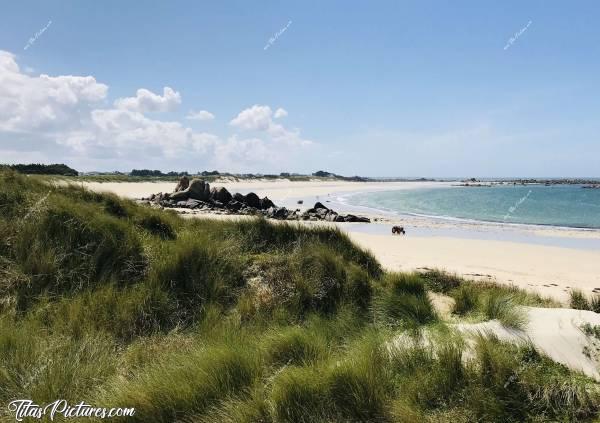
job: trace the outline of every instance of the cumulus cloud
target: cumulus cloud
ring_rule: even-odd
[[[310,142],[302,139],[298,130],[289,130],[273,122],[274,114],[269,106],[254,106],[241,112],[232,122],[232,126],[242,131],[253,130],[258,132],[257,136],[246,137],[236,134],[223,138],[213,134],[195,131],[178,121],[165,121],[150,117],[147,113],[171,110],[181,104],[181,94],[166,86],[161,96],[146,89],[139,89],[134,97],[120,98],[112,103],[108,103],[108,85],[99,82],[92,76],[33,76],[21,71],[14,54],[0,50],[0,156],[5,161],[67,161],[83,170],[109,170],[151,166],[156,168],[196,170],[217,165],[219,169],[243,171],[264,171],[281,169],[298,156]],[[204,110],[190,113],[188,119],[211,119],[215,116]]]
[[[93,76],[63,76],[53,77],[43,74],[37,77],[33,77],[21,72],[13,54],[5,51],[0,51],[0,131],[23,132],[36,130],[49,132],[62,129],[76,125],[85,118],[91,107],[105,99],[107,94],[108,86],[97,82]]]
[[[292,143],[306,145],[312,144],[313,141],[302,139],[298,130],[288,130],[282,125],[273,121],[273,118],[281,117],[288,114],[284,109],[278,109],[274,115],[270,106],[262,105],[255,105],[240,112],[237,117],[230,121],[230,125],[244,130],[262,132],[266,133],[275,140],[287,143]]]
[[[274,114],[274,118],[279,118],[284,117],[288,115],[288,113],[285,109],[281,108],[278,108],[275,112]]]
[[[138,89],[135,97],[129,97],[117,99],[114,104],[116,108],[145,113],[146,112],[163,112],[175,110],[177,106],[181,103],[181,97],[180,93],[175,91],[169,87],[164,87],[162,96],[154,93],[144,88]]]
[[[240,112],[237,117],[231,120],[229,124],[246,130],[267,131],[273,123],[271,118],[272,114],[272,109],[268,106],[255,105]]]
[[[194,110],[190,111],[186,117],[186,119],[193,120],[205,121],[212,120],[215,118],[214,114],[204,110],[198,111],[192,111]]]

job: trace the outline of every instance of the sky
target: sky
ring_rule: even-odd
[[[600,176],[600,3],[593,1],[322,1],[101,1],[33,1],[3,2],[0,15],[0,163],[65,163],[81,171],[126,171],[139,168],[196,172],[204,170],[263,173],[329,171],[345,175],[437,177]]]

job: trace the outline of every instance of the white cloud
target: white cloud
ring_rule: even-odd
[[[285,117],[289,114],[288,113],[285,109],[281,108],[279,108],[275,111],[274,116],[274,118],[278,118]]]
[[[194,110],[190,111],[186,117],[186,119],[203,121],[212,120],[215,118],[214,114],[204,110],[198,111],[192,111]]]
[[[245,130],[267,131],[273,123],[271,118],[272,114],[272,109],[268,106],[255,105],[240,112],[237,117],[231,120],[230,124]]]
[[[52,77],[43,74],[36,77],[29,76],[21,72],[13,54],[0,50],[0,130],[4,131],[21,132],[35,130],[48,132],[62,129],[76,125],[89,112],[89,108],[106,98],[108,87],[98,82],[91,76],[64,76]]]
[[[258,106],[242,111],[232,122],[232,126],[244,130],[256,130],[259,136],[245,138],[235,134],[225,139],[213,134],[195,131],[178,121],[165,121],[151,118],[144,113],[171,110],[181,103],[181,94],[166,86],[161,96],[144,89],[137,90],[136,96],[118,99],[111,106],[108,100],[108,87],[91,76],[33,76],[21,71],[14,54],[0,50],[0,157],[5,161],[66,161],[82,170],[123,170],[135,167],[151,167],[165,169],[185,169],[194,170],[216,167],[223,170],[254,171],[277,171],[307,152],[303,147],[311,143],[301,138],[298,130],[289,130],[272,121],[274,115],[269,106]],[[206,111],[189,113],[194,118],[215,117]]]
[[[180,93],[175,91],[169,87],[163,87],[163,97],[144,88],[138,89],[135,97],[130,97],[117,99],[114,104],[117,108],[143,113],[148,112],[164,112],[174,110],[181,102],[181,97]]]
[[[312,141],[302,139],[298,130],[288,130],[280,124],[273,122],[274,115],[270,107],[265,105],[255,105],[240,112],[237,117],[230,121],[230,125],[245,130],[261,132],[265,132],[275,140],[289,143],[307,145],[312,144]],[[283,112],[287,115],[284,109],[278,109],[275,115],[280,115],[274,117],[281,117]]]

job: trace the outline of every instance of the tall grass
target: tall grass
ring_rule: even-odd
[[[414,328],[421,325],[434,322],[437,318],[431,302],[427,294],[423,280],[416,274],[389,274],[384,278],[383,283],[375,297],[373,303],[373,312],[376,322],[388,326],[402,326]]]
[[[516,329],[521,329],[526,325],[527,321],[526,315],[522,308],[518,305],[512,296],[508,295],[494,295],[489,295],[484,299],[483,310],[488,319],[498,319],[504,326]]]
[[[519,325],[513,312],[523,305],[552,305],[543,299],[509,287],[472,283],[435,271],[424,275],[384,272],[371,254],[357,247],[340,230],[270,223],[262,219],[234,222],[182,219],[174,214],[142,207],[112,195],[101,194],[39,177],[27,177],[3,170],[0,174],[0,402],[27,397],[40,404],[63,398],[74,404],[81,401],[103,407],[136,407],[135,416],[127,421],[151,422],[297,422],[536,421],[586,421],[599,411],[598,387],[589,379],[566,370],[529,347],[512,346],[491,338],[478,338],[474,352],[441,324],[428,297],[429,289],[454,297],[457,316],[496,318],[511,326]],[[399,336],[423,341],[401,345],[396,342]],[[0,418],[13,419],[6,409],[0,411]],[[439,329],[439,336],[425,336]]]
[[[478,293],[475,288],[471,285],[467,285],[463,284],[455,290],[453,297],[455,301],[452,312],[461,315],[465,315],[469,313],[475,309],[478,305],[479,297]]]

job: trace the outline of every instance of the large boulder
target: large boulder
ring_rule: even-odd
[[[260,209],[260,199],[256,193],[250,192],[245,197],[245,204],[250,207],[257,208],[255,209]]]
[[[328,208],[321,203],[320,202],[316,202],[313,208],[313,209],[317,210],[321,209],[328,210],[330,209]]]
[[[204,201],[208,200],[210,193],[210,188],[209,184],[202,180],[198,179],[193,179],[189,184],[189,186],[185,189],[171,194],[170,199],[177,201],[181,201],[186,200],[190,198],[197,200]]]
[[[245,196],[243,194],[239,193],[235,193],[233,196],[233,199],[241,203],[244,203],[245,205]]]
[[[204,201],[208,200],[210,196],[210,187],[209,183],[199,179],[193,179],[190,183],[188,190],[189,192],[189,197],[197,200]]]
[[[189,197],[189,188],[184,190],[176,192],[171,193],[169,197],[167,197],[176,201],[184,201],[188,199]]]
[[[238,212],[244,205],[243,203],[234,199],[227,203],[226,208],[232,211]]]
[[[260,209],[262,210],[266,210],[272,207],[276,207],[274,203],[267,197],[263,197],[265,198],[260,199]]]
[[[267,217],[275,218],[276,219],[285,219],[288,217],[289,211],[284,207],[280,207],[280,208],[273,206],[272,205],[265,213]]]
[[[188,177],[184,175],[185,176],[182,176],[177,184],[174,192],[177,192],[185,190],[189,187],[190,182]]]
[[[221,202],[222,204],[226,204],[230,202],[233,198],[226,188],[222,187],[219,188],[212,188],[210,195],[210,196],[212,200]]]
[[[370,219],[365,217],[352,215],[353,214],[349,214],[345,216],[344,217],[344,221],[347,222],[354,222],[369,223],[370,221]]]

